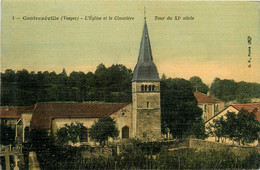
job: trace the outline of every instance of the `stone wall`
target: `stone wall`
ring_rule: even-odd
[[[133,112],[133,136],[137,138],[142,140],[146,140],[150,141],[157,140],[161,138],[161,118],[160,97],[160,82],[133,82],[132,84]],[[154,86],[154,89],[149,90],[142,89],[142,86]]]
[[[129,137],[132,138],[133,131],[132,128],[132,104],[130,104],[126,106],[115,113],[111,116],[116,121],[117,127],[119,131],[119,137],[121,140],[122,136],[122,130],[124,127],[128,127],[129,129]]]
[[[83,152],[82,150],[82,157],[85,158],[91,158],[95,157],[96,158],[100,156],[103,156],[108,158],[109,157],[113,156],[113,149],[115,148],[110,147],[106,147],[106,146],[104,147],[90,147],[86,148]]]
[[[260,147],[247,146],[235,145],[229,145],[222,143],[206,141],[207,140],[196,139],[189,138],[185,139],[177,140],[173,141],[169,141],[172,143],[169,148],[184,148],[182,147],[188,148],[192,148],[198,150],[213,150],[211,149],[220,150],[225,150],[225,151],[229,150],[236,154],[237,156],[244,157],[250,154],[250,152],[257,151],[260,153]]]

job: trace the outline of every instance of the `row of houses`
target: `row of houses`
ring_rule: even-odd
[[[120,139],[129,138],[131,137],[131,126],[132,118],[131,113],[132,107],[132,103],[68,103],[49,102],[45,103],[38,103],[33,106],[1,107],[0,112],[1,124],[10,125],[16,132],[16,141],[20,143],[27,141],[29,131],[36,129],[45,130],[51,133],[55,134],[57,130],[65,126],[65,124],[69,124],[73,122],[81,122],[88,130],[100,118],[111,117],[116,120],[120,133]],[[198,102],[198,106],[202,108],[204,121],[206,126],[213,123],[213,120],[225,115],[228,112],[233,112],[237,113],[243,109],[255,113],[256,120],[260,121],[260,103],[233,104],[227,107],[224,106],[224,102],[217,99],[198,92],[194,92],[194,95]],[[90,142],[88,132],[83,132],[83,137],[81,142]],[[207,139],[214,142],[217,138],[211,137]]]

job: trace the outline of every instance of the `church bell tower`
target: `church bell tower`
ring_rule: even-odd
[[[144,23],[143,32],[141,40],[140,49],[137,63],[134,69],[132,81],[132,89],[133,111],[133,136],[138,139],[151,141],[153,140],[157,140],[161,138],[161,119],[160,96],[160,81],[158,72],[156,66],[153,61],[152,53],[146,20],[146,17],[144,17]]]

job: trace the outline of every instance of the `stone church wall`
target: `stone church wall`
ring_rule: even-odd
[[[132,136],[132,104],[130,104],[121,109],[117,112],[112,115],[111,117],[116,121],[118,130],[119,130],[119,138],[121,139],[123,137],[122,132],[124,127],[128,127],[129,129],[129,133],[128,131],[129,137],[130,139]]]

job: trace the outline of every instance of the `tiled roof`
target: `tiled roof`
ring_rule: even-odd
[[[248,103],[244,104],[234,104],[230,105],[232,106],[239,111],[243,109],[248,110],[246,111],[251,112],[255,111],[255,114],[256,120],[260,121],[260,103]]]
[[[32,115],[31,129],[43,129],[47,130],[51,128],[51,124],[52,118],[101,118],[110,116],[111,114],[128,105],[128,103],[105,103],[101,104],[91,103],[37,103],[35,107],[33,117]]]
[[[205,94],[198,92],[194,92],[194,95],[198,103],[218,103],[223,102],[221,100],[208,96]]]
[[[16,119],[20,118],[22,113],[32,113],[33,107],[34,106],[4,106],[0,107],[0,118],[16,118]]]
[[[260,121],[260,103],[248,103],[244,104],[233,104],[223,110],[213,117],[209,119],[206,123],[213,119],[224,112],[231,107],[232,107],[239,111],[243,109],[248,110],[246,111],[251,112],[255,111],[255,116],[256,120]]]

